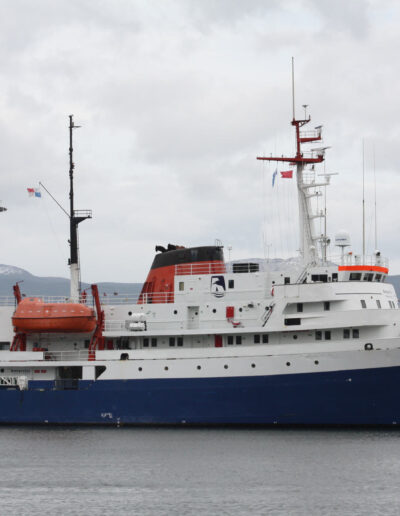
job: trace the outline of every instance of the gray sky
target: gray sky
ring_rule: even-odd
[[[392,0],[315,0],[280,1],[274,0],[156,0],[0,0],[0,90],[1,200],[9,211],[1,214],[2,254],[0,262],[22,267],[37,275],[68,276],[68,219],[43,192],[43,199],[29,199],[26,190],[42,181],[62,204],[68,206],[68,115],[73,113],[81,129],[75,130],[76,209],[93,208],[94,219],[83,223],[80,230],[82,277],[85,281],[143,281],[153,258],[155,244],[211,245],[217,237],[232,248],[232,258],[263,257],[267,248],[271,257],[289,257],[297,251],[297,211],[294,205],[294,181],[281,182],[272,191],[270,179],[274,168],[255,160],[257,155],[293,152],[294,144],[291,120],[291,55],[296,59],[296,108],[299,115],[303,104],[309,104],[313,126],[324,124],[324,144],[333,146],[327,152],[326,171],[337,173],[328,192],[328,231],[331,237],[338,229],[350,230],[355,253],[361,249],[361,220],[362,138],[366,144],[367,250],[374,250],[373,177],[373,151],[375,147],[378,209],[378,247],[391,261],[391,273],[400,274],[399,157],[400,69],[398,65],[400,5]]]

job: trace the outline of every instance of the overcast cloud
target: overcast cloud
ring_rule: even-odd
[[[2,263],[16,265],[38,275],[68,276],[68,219],[44,192],[42,199],[29,199],[26,190],[42,181],[62,204],[68,206],[68,115],[73,113],[81,129],[75,131],[76,209],[93,208],[94,219],[80,225],[82,277],[85,281],[143,281],[152,260],[155,244],[210,245],[217,237],[232,248],[232,258],[259,257],[286,257],[295,255],[298,248],[294,180],[270,188],[273,168],[256,160],[256,155],[293,152],[294,144],[291,120],[291,55],[296,57],[296,111],[302,113],[301,105],[308,103],[313,125],[324,124],[324,144],[332,146],[327,152],[326,171],[338,172],[328,192],[328,229],[330,236],[344,227],[351,232],[354,251],[361,250],[361,221],[362,138],[366,148],[367,250],[374,250],[373,179],[373,152],[375,148],[378,209],[378,248],[391,259],[391,272],[400,274],[399,159],[399,38],[400,10],[397,2],[388,0],[300,0],[296,1],[184,0],[67,0],[1,0],[0,5],[0,198],[9,211],[1,214]]]

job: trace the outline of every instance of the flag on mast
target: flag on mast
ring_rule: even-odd
[[[40,198],[41,196],[41,194],[40,189],[31,188],[27,188],[28,195],[31,197],[36,197]]]
[[[292,178],[293,176],[293,170],[288,170],[290,171],[281,171],[281,178]]]

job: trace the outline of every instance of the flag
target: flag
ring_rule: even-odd
[[[27,189],[28,195],[31,197],[41,197],[41,194],[40,189],[28,188]]]
[[[281,178],[292,178],[293,176],[293,170],[288,170],[290,171],[281,171]]]
[[[272,181],[272,187],[274,187],[275,181],[277,174],[277,170],[275,170],[274,174],[273,172]]]

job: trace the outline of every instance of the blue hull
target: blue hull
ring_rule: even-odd
[[[0,390],[0,423],[115,424],[313,424],[378,425],[400,423],[400,366],[376,369],[271,376],[195,379],[129,380],[79,381],[78,390],[55,390],[54,381],[30,381],[28,390],[22,391],[15,389]]]

